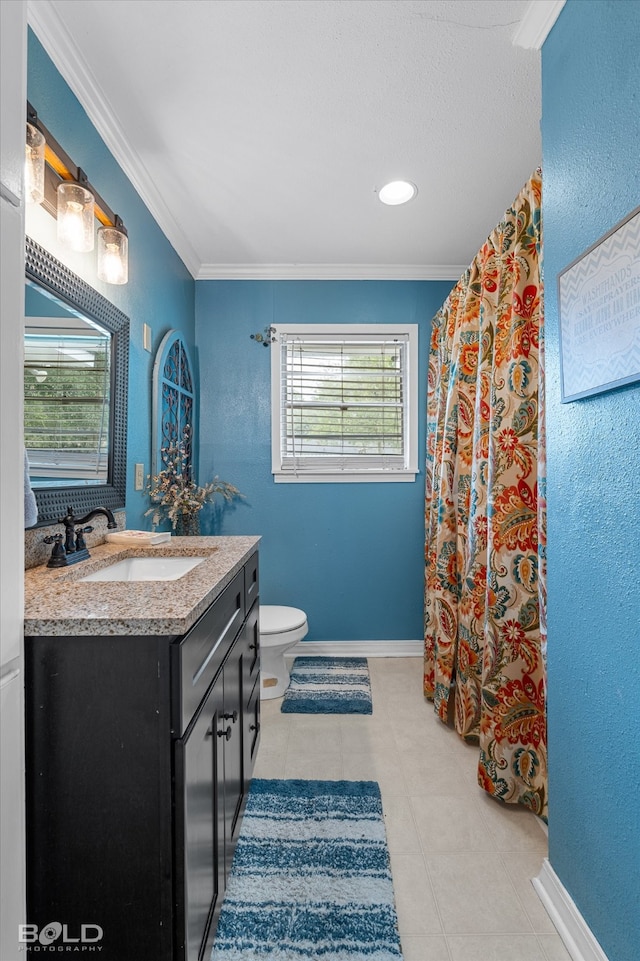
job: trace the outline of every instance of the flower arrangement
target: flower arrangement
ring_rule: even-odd
[[[216,494],[221,494],[226,501],[243,496],[235,486],[220,480],[217,476],[207,484],[200,486],[193,481],[190,471],[190,430],[187,426],[183,433],[183,440],[177,444],[162,449],[164,466],[156,476],[149,476],[145,490],[154,505],[145,512],[145,516],[152,514],[153,528],[164,519],[170,520],[174,531],[181,533],[199,533],[199,513],[206,503],[214,500]]]

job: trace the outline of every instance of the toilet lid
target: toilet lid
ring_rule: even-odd
[[[303,626],[306,621],[306,616],[305,612],[299,609],[285,606],[261,605],[259,612],[259,630],[261,634],[269,634],[282,633],[287,631],[291,631]]]

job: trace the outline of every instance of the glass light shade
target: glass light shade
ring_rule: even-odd
[[[407,181],[394,181],[387,184],[380,189],[378,193],[379,200],[386,205],[398,205],[406,203],[415,197],[417,193],[417,188],[415,184]]]
[[[101,226],[98,230],[98,254],[97,277],[107,283],[121,285],[128,283],[128,236],[116,227]]]
[[[90,191],[75,182],[64,181],[57,187],[57,236],[60,243],[72,250],[79,252],[86,252],[94,249],[94,198]]]
[[[25,163],[25,198],[27,203],[40,204],[44,198],[45,172],[45,137],[38,128],[27,122],[26,128]]]

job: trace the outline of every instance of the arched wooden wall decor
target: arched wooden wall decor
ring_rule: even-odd
[[[171,330],[164,337],[158,349],[154,365],[153,386],[153,410],[154,438],[152,456],[152,473],[157,474],[167,464],[167,449],[184,441],[187,455],[186,468],[191,476],[196,476],[195,452],[193,441],[196,436],[196,418],[195,385],[188,349],[179,331]]]

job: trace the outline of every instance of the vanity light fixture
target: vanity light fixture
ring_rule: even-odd
[[[75,251],[91,251],[94,247],[94,219],[99,220],[97,274],[100,279],[111,284],[126,284],[128,279],[128,235],[121,218],[113,212],[89,182],[83,170],[76,165],[40,120],[34,108],[27,101],[27,161],[33,152],[29,138],[40,140],[30,133],[32,128],[43,140],[44,159],[42,163],[44,182],[41,198],[38,189],[30,189],[31,173],[26,173],[27,199],[43,206],[58,221],[58,238],[61,244]]]
[[[31,123],[27,122],[26,127],[25,162],[25,198],[27,203],[39,204],[44,200],[45,177],[45,137],[37,127]]]
[[[120,217],[115,215],[115,226],[101,226],[97,231],[98,247],[98,259],[97,274],[99,278],[107,283],[121,285],[126,284],[128,280],[128,235]]]
[[[68,249],[78,252],[88,252],[94,249],[94,226],[95,204],[94,197],[90,190],[82,185],[87,182],[86,176],[79,168],[78,173],[78,182],[68,181],[62,181],[57,187],[57,237],[59,242]]]
[[[418,194],[417,186],[412,182],[401,180],[386,183],[378,192],[378,199],[386,205],[400,205],[406,203],[414,198]]]

